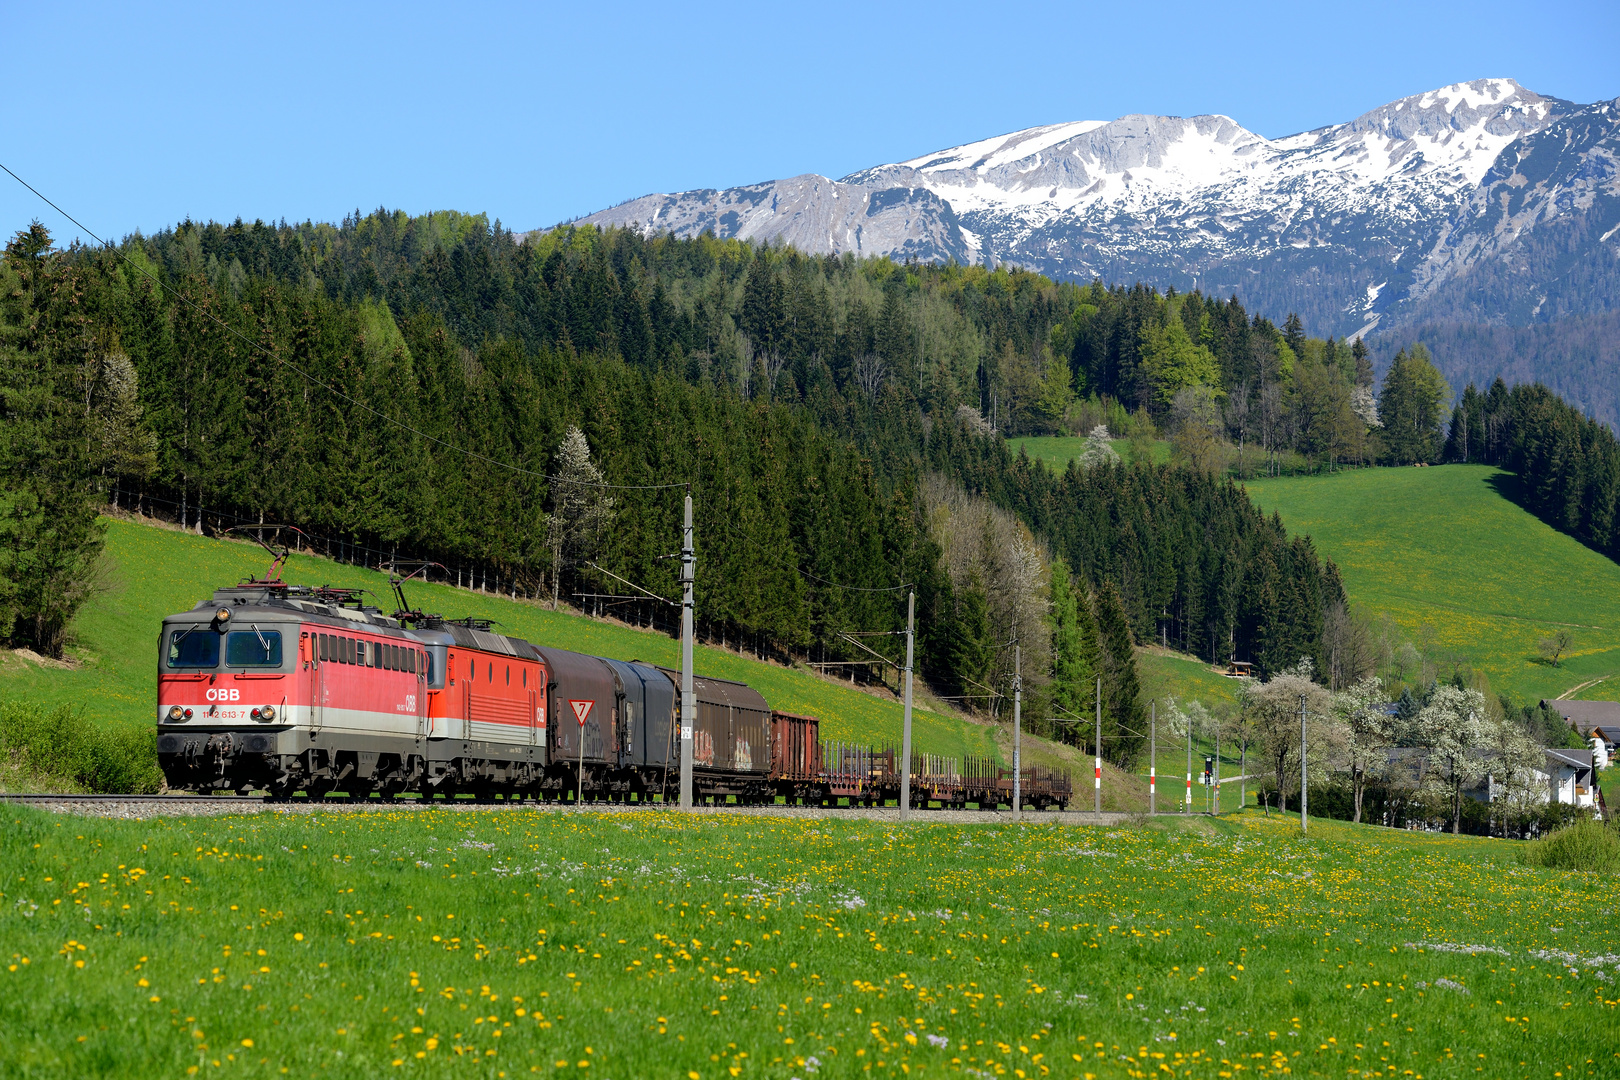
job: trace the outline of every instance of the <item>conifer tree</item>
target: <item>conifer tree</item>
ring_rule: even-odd
[[[950,652],[950,669],[960,693],[993,708],[995,701],[985,695],[992,693],[987,681],[994,660],[995,646],[989,606],[982,579],[975,574],[957,595],[955,633]]]
[[[93,341],[81,311],[78,276],[59,253],[52,252],[49,232],[36,221],[7,244],[0,270],[0,639],[60,658],[71,619],[96,588],[103,538],[93,484],[88,411],[76,395]]]
[[[1302,321],[1297,314],[1291,312],[1287,317],[1284,323],[1282,334],[1284,342],[1296,357],[1303,357],[1306,335]]]
[[[1397,353],[1385,378],[1379,403],[1379,416],[1383,426],[1386,451],[1386,463],[1396,465],[1432,462],[1438,460],[1441,449],[1441,428],[1444,418],[1443,408],[1452,391],[1433,364],[1426,348],[1419,343]]]
[[[592,461],[585,434],[577,427],[570,427],[558,449],[554,461],[553,511],[548,520],[548,536],[552,557],[551,589],[553,609],[557,607],[561,572],[567,559],[570,563],[579,558],[595,544],[613,509],[614,501],[598,486],[604,481],[600,470]]]
[[[1370,350],[1365,344],[1360,336],[1356,336],[1351,349],[1352,356],[1354,361],[1357,385],[1363,387],[1372,387],[1374,380],[1374,374]]]
[[[1105,582],[1095,595],[1095,603],[1100,643],[1103,684],[1104,751],[1109,760],[1123,767],[1133,764],[1143,740],[1143,708],[1140,698],[1140,686],[1130,626],[1123,602],[1113,582]]]
[[[1101,674],[1102,667],[1097,627],[1088,594],[1076,590],[1066,562],[1060,557],[1053,560],[1051,567],[1051,609],[1053,666],[1051,688],[1053,703],[1062,720],[1082,721],[1079,726],[1069,725],[1064,728],[1066,740],[1073,741],[1085,726],[1083,721],[1090,716],[1096,678]]]

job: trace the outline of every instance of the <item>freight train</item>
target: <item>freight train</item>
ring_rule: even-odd
[[[157,688],[158,758],[169,788],[190,791],[266,791],[272,799],[345,793],[351,798],[425,796],[651,803],[674,800],[679,790],[679,674],[657,665],[589,656],[497,633],[486,619],[448,619],[409,610],[398,582],[399,610],[388,616],[356,590],[290,585],[269,574],[215,591],[211,598],[162,621]],[[900,781],[895,750],[822,741],[817,719],[774,711],[756,690],[740,682],[697,676],[693,791],[699,802],[872,806],[899,800]],[[1012,803],[1012,774],[988,762],[912,755],[912,805],[995,807]],[[1067,773],[1025,768],[1021,801],[1032,808],[1066,807],[1072,792]]]

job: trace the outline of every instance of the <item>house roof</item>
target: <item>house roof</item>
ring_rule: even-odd
[[[1555,749],[1548,748],[1545,752],[1547,756],[1549,766],[1559,765],[1580,770],[1591,770],[1593,766],[1593,753],[1589,750]]]
[[[1615,743],[1620,742],[1620,724],[1606,724],[1592,729],[1591,734],[1598,735],[1607,743]]]
[[[1620,728],[1620,701],[1580,701],[1543,699],[1540,705],[1553,709],[1580,732],[1584,737],[1588,737],[1591,729],[1598,726]]]

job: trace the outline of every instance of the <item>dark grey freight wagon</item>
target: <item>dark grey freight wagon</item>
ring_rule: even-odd
[[[727,796],[736,796],[739,801],[763,801],[773,796],[768,780],[771,763],[770,742],[770,707],[762,695],[744,683],[698,676],[693,682],[697,714],[693,740],[694,796],[705,801],[724,802]],[[659,668],[679,692],[680,673],[672,669]]]
[[[678,747],[672,737],[678,695],[676,687],[664,673],[654,666],[638,662],[626,662],[608,659],[604,661],[614,674],[619,702],[618,749],[620,765],[646,769],[669,770],[677,776],[679,766]]]
[[[550,669],[551,681],[548,691],[548,732],[549,760],[553,767],[576,765],[581,761],[581,738],[583,742],[583,763],[588,767],[593,765],[618,767],[616,724],[617,695],[614,676],[606,661],[596,657],[548,647],[537,647],[537,651]]]

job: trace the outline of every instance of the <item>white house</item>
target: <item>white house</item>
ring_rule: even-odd
[[[1596,807],[1594,757],[1592,750],[1547,749],[1546,753],[1546,774],[1550,801],[1588,808]]]

